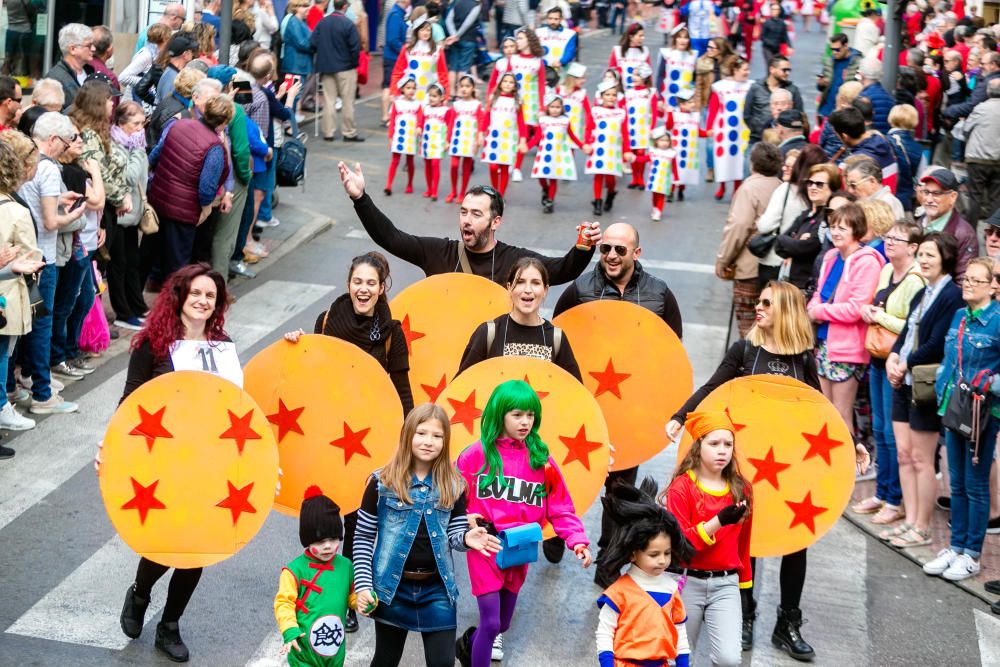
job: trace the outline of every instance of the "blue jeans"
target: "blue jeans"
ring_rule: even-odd
[[[52,314],[54,307],[57,278],[57,267],[53,264],[47,264],[38,275],[38,287],[48,314],[33,319],[32,331],[21,338],[19,349],[19,359],[23,376],[31,376],[33,382],[31,391],[34,399],[38,401],[46,401],[52,396],[50,370],[49,364],[53,322]]]
[[[86,265],[79,295],[75,305],[67,321],[67,336],[65,349],[67,361],[80,357],[79,340],[84,320],[92,308],[96,297],[96,287],[94,283],[92,260],[90,255],[85,260]]]
[[[979,443],[979,464],[973,464],[972,459],[973,452],[971,443],[947,428],[945,433],[951,489],[951,548],[958,553],[964,553],[976,559],[980,558],[990,513],[990,502],[989,479],[1000,421],[990,416],[989,423]]]
[[[0,335],[0,378],[7,378],[10,357],[16,337]],[[0,410],[8,403],[6,390],[0,392]]]
[[[612,34],[623,34],[625,27],[626,16],[627,10],[627,5],[613,2],[610,11],[609,22]]]
[[[890,505],[899,507],[902,499],[896,444],[892,424],[892,413],[893,391],[884,368],[879,368],[873,363],[869,368],[869,377],[872,423],[872,428],[876,443],[877,471],[876,497]]]
[[[240,262],[244,260],[243,250],[249,236],[253,222],[253,218],[254,206],[252,189],[247,195],[236,239],[234,250],[230,260],[233,262]],[[254,180],[258,175],[254,174]]]
[[[255,174],[252,181],[256,190],[264,190],[265,194],[260,206],[257,219],[266,222],[272,220],[271,197],[276,185],[276,165],[277,149],[275,149],[275,158],[268,163],[268,170],[261,174]]]
[[[77,341],[79,330],[75,335],[70,332],[69,321],[81,293],[82,285],[90,267],[89,258],[82,256],[77,258],[75,253],[64,266],[57,269],[57,278],[52,319],[51,349],[49,366],[55,366],[74,357],[69,356],[68,343],[70,339]]]

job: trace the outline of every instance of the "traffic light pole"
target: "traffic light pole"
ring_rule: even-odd
[[[896,83],[898,75],[899,61],[901,42],[901,11],[902,0],[887,0],[885,5],[884,24],[883,74],[882,85],[888,91],[893,91],[896,87]]]

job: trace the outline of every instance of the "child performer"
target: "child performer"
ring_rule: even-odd
[[[598,95],[602,104],[592,110],[592,120],[587,132],[586,144],[593,148],[586,164],[585,173],[594,175],[593,193],[595,198],[592,202],[594,215],[600,215],[605,211],[611,210],[615,196],[616,177],[621,175],[624,161],[631,162],[634,156],[628,149],[629,145],[628,134],[625,121],[625,110],[619,107],[617,100],[618,93],[617,86],[606,78],[598,87]],[[602,193],[605,186],[607,191],[606,197],[602,200]]]
[[[610,578],[619,577],[596,601],[600,611],[596,633],[598,656],[601,667],[614,667],[618,665],[666,665],[669,659],[678,667],[688,667],[689,661],[686,614],[676,579],[665,572],[672,562],[685,562],[694,555],[694,549],[684,536],[676,518],[656,501],[656,483],[647,477],[638,489],[628,483],[614,484],[602,500],[606,512],[619,527],[606,551],[602,553],[598,566]],[[620,574],[621,566],[632,563],[626,573]]]
[[[579,62],[573,62],[568,65],[563,81],[556,87],[555,92],[563,99],[565,110],[570,119],[570,126],[577,137],[581,138],[585,136],[587,124],[591,111],[591,106],[586,89],[583,86],[587,68]]]
[[[518,53],[518,49],[517,42],[513,36],[507,36],[501,41],[500,48],[502,56],[495,61],[491,75],[487,84],[486,93],[487,100],[490,97],[497,86],[501,75],[509,71],[511,66],[511,58]]]
[[[384,194],[390,197],[392,193],[392,185],[401,155],[406,155],[407,185],[405,191],[409,195],[413,190],[412,185],[414,173],[414,157],[417,151],[417,140],[419,132],[418,117],[421,107],[415,96],[417,88],[416,81],[412,78],[407,78],[400,87],[401,96],[395,99],[391,108],[389,126],[389,146],[392,153]]]
[[[476,96],[475,81],[469,73],[459,74],[457,94],[459,98],[453,101],[454,118],[449,141],[449,153],[451,157],[451,191],[445,199],[446,204],[464,198],[476,157],[483,144],[483,133],[485,124],[483,108]],[[459,166],[462,174],[461,190],[458,189]]]
[[[654,145],[649,152],[649,160],[651,167],[646,185],[646,189],[652,193],[652,203],[651,220],[656,221],[661,220],[665,197],[670,193],[678,174],[676,156],[676,152],[672,147],[672,140],[665,127],[661,126],[652,130],[652,137]]]
[[[608,67],[617,70],[626,90],[632,86],[632,74],[641,64],[645,64],[651,68],[652,64],[649,48],[644,46],[644,29],[641,23],[635,22],[630,25],[621,36],[620,43],[613,48],[609,60]]]
[[[501,531],[531,523],[551,523],[557,535],[562,538],[587,568],[591,562],[588,538],[578,517],[557,464],[549,455],[548,448],[538,435],[542,417],[541,404],[535,391],[523,380],[508,380],[494,389],[483,411],[481,423],[481,439],[465,449],[455,462],[470,488],[468,509]],[[476,596],[480,614],[480,626],[468,628],[456,643],[456,656],[463,667],[489,667],[495,636],[509,628],[518,595],[527,574],[528,564],[499,569],[493,556],[486,556],[477,551],[468,551],[467,556],[472,593]]]
[[[585,147],[573,130],[570,119],[566,114],[562,98],[551,92],[546,99],[546,113],[539,118],[539,123],[534,135],[528,144],[528,148],[539,146],[531,173],[532,178],[539,179],[542,191],[542,200],[543,212],[547,214],[552,213],[559,180],[575,181],[577,177],[573,152],[569,145],[570,141],[582,150],[587,151],[589,147]]]
[[[281,651],[290,666],[342,667],[345,660],[345,631],[343,622],[347,609],[356,607],[356,597],[354,593],[354,569],[351,561],[337,553],[344,533],[339,507],[316,486],[310,486],[305,492],[300,511],[300,540],[306,551],[284,567],[279,580],[279,589],[274,601],[274,612],[284,643]]]
[[[684,201],[686,186],[700,184],[699,138],[707,136],[705,131],[700,129],[700,115],[697,110],[693,91],[682,90],[676,94],[678,109],[667,113],[665,125],[672,135],[672,143],[677,155],[677,167],[674,188],[670,191],[667,201],[672,202],[676,191],[677,201]]]
[[[525,137],[531,136],[537,126],[545,91],[546,74],[543,50],[538,38],[532,29],[523,26],[515,32],[518,53],[510,58],[510,70],[515,74],[521,98],[524,120],[527,130]],[[513,182],[521,182],[523,178],[520,172],[525,153],[521,152],[517,156],[512,178]]]
[[[672,46],[660,48],[656,76],[656,88],[663,98],[667,110],[673,110],[677,108],[677,95],[682,91],[695,91],[695,69],[698,53],[691,46],[691,37],[684,23],[674,28],[672,35]]]
[[[503,196],[509,181],[509,170],[515,163],[517,155],[525,151],[528,136],[519,95],[517,80],[513,72],[507,72],[500,77],[496,88],[490,97],[487,107],[489,121],[486,129],[482,154],[482,160],[489,164],[490,177],[492,186]]]
[[[655,125],[657,113],[658,98],[652,87],[652,69],[644,63],[635,68],[631,76],[632,86],[625,90],[623,105],[626,111],[626,124],[628,132],[628,149],[636,156],[632,165],[632,179],[627,188],[644,190],[644,175],[645,165],[648,160],[647,152],[650,146],[650,129]]]
[[[669,567],[669,571],[688,577],[681,595],[688,614],[688,634],[693,654],[703,622],[710,636],[710,661],[719,665],[739,665],[741,661],[742,609],[739,589],[752,586],[749,548],[751,529],[752,499],[750,483],[741,475],[734,453],[734,427],[727,412],[689,412],[685,426],[695,441],[680,464],[662,500],[677,519],[696,552],[683,568]]]
[[[454,119],[454,110],[444,104],[445,94],[442,85],[436,82],[427,87],[427,104],[423,106],[418,114],[417,125],[421,130],[421,154],[424,160],[427,189],[423,195],[437,202],[440,177],[440,163],[446,152],[448,138]]]
[[[602,81],[609,81],[614,84],[617,92],[616,101],[621,102],[624,98],[624,89],[622,82],[621,75],[617,69],[609,68],[604,71],[602,78]],[[601,97],[599,92],[595,93],[593,108],[594,107],[601,106]]]
[[[435,43],[433,36],[433,25],[425,15],[417,18],[410,28],[410,42],[400,52],[390,78],[390,95],[398,95],[400,82],[410,77],[417,83],[416,100],[423,104],[429,84],[436,81],[447,91],[448,87],[448,74],[444,48]]]
[[[410,411],[403,425],[398,448],[392,460],[369,478],[359,512],[354,554],[359,612],[375,618],[375,652],[371,664],[383,667],[400,665],[408,631],[422,633],[426,666],[453,667],[455,659],[456,614],[458,591],[451,552],[475,549],[488,558],[499,551],[500,541],[481,527],[470,528],[466,516],[467,494],[465,481],[451,463],[449,422],[443,408],[427,402]]]

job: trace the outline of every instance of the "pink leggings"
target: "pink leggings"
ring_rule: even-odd
[[[480,613],[480,623],[472,638],[472,667],[489,667],[491,659],[493,642],[498,634],[505,632],[509,629],[517,599],[518,594],[505,589],[476,597]]]

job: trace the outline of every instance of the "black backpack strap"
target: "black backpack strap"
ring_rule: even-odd
[[[741,372],[744,375],[750,375],[753,368],[753,360],[751,356],[752,348],[748,340],[744,339],[743,342],[743,353],[741,367]]]

